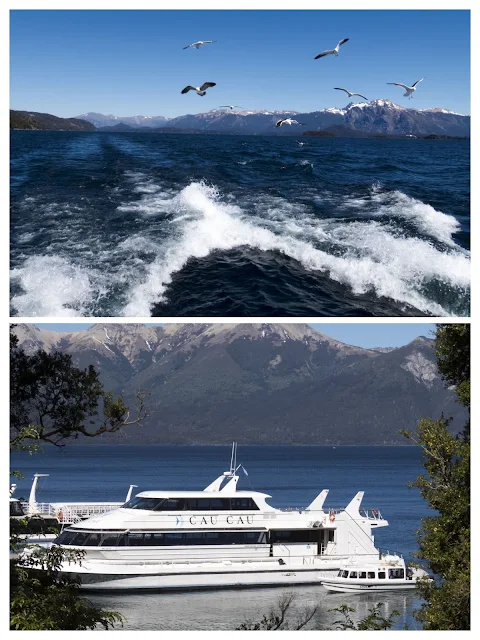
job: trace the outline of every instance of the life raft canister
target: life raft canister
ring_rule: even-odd
[[[330,511],[329,516],[329,518],[330,522],[334,522],[335,520],[335,515],[333,511]]]

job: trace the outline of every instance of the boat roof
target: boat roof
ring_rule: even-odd
[[[238,491],[234,489],[230,491],[220,491],[216,492],[210,491],[209,492],[203,491],[146,491],[136,494],[135,497],[154,498],[184,498],[188,497],[193,498],[203,498],[207,499],[212,498],[234,498],[251,497],[272,498],[269,494],[251,491]]]

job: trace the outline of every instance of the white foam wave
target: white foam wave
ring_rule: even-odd
[[[454,216],[439,211],[430,205],[409,196],[399,191],[389,192],[380,192],[376,186],[367,197],[359,198],[347,198],[344,203],[347,207],[354,208],[361,214],[363,209],[367,216],[385,216],[393,219],[398,218],[410,221],[420,231],[452,247],[457,246],[452,236],[460,230],[460,225]]]
[[[12,282],[17,282],[24,292],[12,298],[12,305],[19,316],[61,316],[70,317],[85,315],[95,295],[99,293],[98,286],[98,277],[86,270],[72,264],[67,260],[58,256],[35,256],[27,259],[22,266],[11,271]]]
[[[191,183],[169,202],[169,208],[177,214],[194,216],[179,231],[178,237],[170,241],[148,267],[145,280],[132,288],[128,303],[124,309],[125,315],[149,315],[152,305],[162,300],[174,273],[179,271],[190,258],[202,258],[217,250],[229,250],[246,245],[264,251],[279,251],[301,263],[305,269],[327,273],[332,279],[349,287],[356,295],[374,291],[378,297],[387,297],[436,315],[447,315],[449,311],[423,293],[426,285],[432,280],[438,280],[454,287],[468,289],[470,279],[469,258],[464,251],[441,251],[419,238],[396,237],[389,226],[375,222],[339,223],[333,220],[315,221],[298,217],[295,222],[304,239],[266,229],[264,220],[247,216],[238,205],[222,203],[216,189],[201,183]],[[332,252],[332,243],[337,250]]]

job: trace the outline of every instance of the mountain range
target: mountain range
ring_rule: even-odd
[[[218,109],[203,113],[185,115],[170,119],[160,116],[148,117],[144,116],[124,117],[94,113],[85,113],[75,117],[89,121],[97,127],[108,127],[123,124],[138,128],[175,128],[243,134],[289,134],[293,132],[297,135],[306,130],[323,130],[335,127],[342,127],[348,130],[374,134],[397,135],[426,135],[433,134],[466,137],[470,136],[470,116],[438,108],[420,110],[401,106],[387,100],[380,99],[362,103],[351,103],[342,109],[330,108],[308,113],[293,111],[241,111],[235,112]],[[276,129],[275,124],[279,119],[293,117],[306,127],[295,125]]]
[[[413,429],[419,417],[453,416],[452,430],[460,430],[465,420],[465,412],[457,402],[454,391],[445,387],[436,366],[432,340],[421,336],[403,347],[368,349],[348,345],[331,338],[304,324],[168,324],[160,327],[137,324],[96,324],[83,331],[61,333],[21,323],[13,329],[26,353],[42,348],[49,353],[56,350],[70,354],[76,366],[85,367],[91,363],[96,367],[106,390],[123,395],[127,404],[132,405],[137,390],[149,390],[148,408],[151,414],[142,424],[123,429],[119,434],[103,436],[103,442],[126,443],[229,444],[233,439],[243,444],[298,444],[367,445],[406,444],[405,438],[398,433],[399,429]]]

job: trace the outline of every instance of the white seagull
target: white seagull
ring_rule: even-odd
[[[187,46],[183,47],[183,49],[187,49],[191,47],[198,49],[203,45],[216,42],[217,41],[197,41]]]
[[[216,85],[216,83],[212,82],[204,82],[201,87],[194,87],[190,85],[186,86],[180,93],[185,94],[191,90],[195,91],[199,96],[204,96],[206,93],[206,89],[207,89]]]
[[[368,101],[368,99],[364,96],[361,94],[357,93],[353,93],[344,88],[340,88],[336,87],[333,89],[343,91],[348,94],[349,97],[358,96]]]
[[[232,110],[235,109],[243,109],[243,107],[236,105],[222,105],[218,108],[224,108]]]
[[[286,124],[290,125],[295,124],[303,126],[307,126],[306,125],[295,120],[290,118],[285,118],[287,119],[282,119],[277,121],[275,127],[280,127]]]
[[[412,98],[413,93],[416,89],[418,84],[424,80],[424,78],[422,78],[414,83],[412,86],[408,86],[404,84],[400,83],[388,83],[386,84],[400,86],[406,90],[406,93],[402,95],[405,97]]]
[[[338,42],[338,43],[334,49],[330,50],[326,50],[317,55],[314,59],[318,59],[325,56],[329,55],[333,55],[338,56],[338,54],[340,47],[341,46],[349,40],[349,38],[345,38]]]

